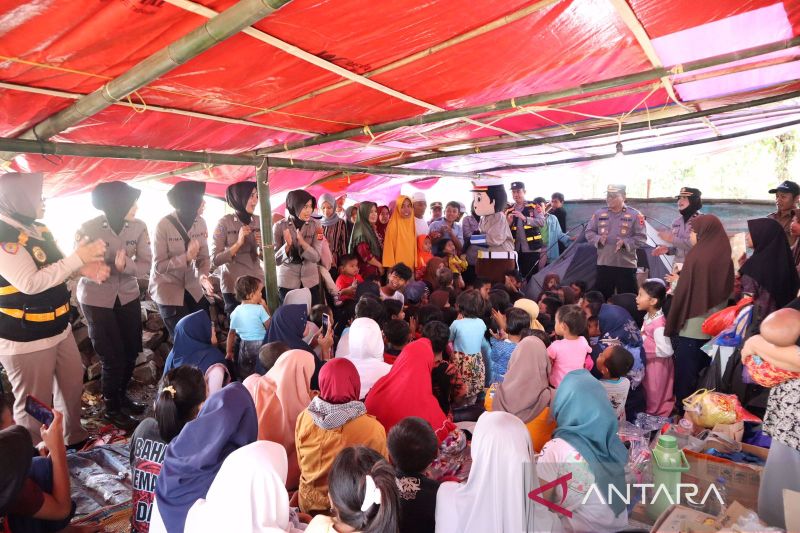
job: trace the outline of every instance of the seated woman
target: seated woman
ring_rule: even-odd
[[[130,451],[131,479],[148,478],[157,478],[161,471],[165,448],[181,431],[186,424],[197,417],[198,412],[206,397],[206,385],[202,371],[192,366],[180,366],[167,372],[162,380],[155,407],[155,418],[146,418],[137,427],[130,439]],[[150,521],[150,509],[153,499],[152,491],[149,486],[139,487],[134,484],[131,506],[133,510],[131,518],[132,530],[137,533],[147,533]]]
[[[627,527],[627,513],[624,502],[619,498],[608,498],[609,485],[613,485],[624,495],[626,490],[624,469],[627,459],[627,451],[617,435],[618,425],[617,418],[603,387],[586,369],[568,372],[560,384],[550,408],[557,424],[552,440],[547,443],[536,459],[536,467],[541,484],[545,484],[570,473],[572,477],[567,484],[566,496],[559,485],[543,493],[542,497],[554,502],[573,513],[571,519],[559,514],[565,530],[580,532],[604,532],[618,531]],[[590,486],[596,486],[603,500],[593,491],[587,496]]]
[[[540,339],[531,336],[523,339],[517,346],[512,353],[505,379],[498,387],[493,398],[487,395],[485,405],[488,411],[503,411],[513,414],[525,423],[530,435],[534,450],[537,454],[546,442],[550,440],[555,425],[550,416],[550,406],[555,390],[549,386],[549,378],[548,371],[549,361],[545,345]]]
[[[306,351],[314,356],[314,363],[315,369],[311,381],[312,390],[318,390],[318,374],[323,364],[322,360],[315,355],[313,348],[303,339],[310,327],[308,319],[309,309],[305,304],[296,304],[290,305],[284,304],[279,307],[272,317],[271,323],[264,343],[283,341],[290,349]],[[316,342],[321,348],[323,359],[329,358],[333,343],[333,328],[329,328],[329,336],[317,336]]]
[[[280,531],[292,533],[303,531],[289,504],[289,497],[285,487],[287,472],[287,461],[284,449],[278,444],[266,441],[257,441],[233,452],[225,460],[204,498],[198,499],[192,506],[187,514],[185,530],[195,533],[218,533],[222,531],[264,533]]]
[[[298,462],[300,469],[299,498],[300,509],[306,513],[326,511],[331,507],[328,497],[328,474],[339,451],[351,445],[362,445],[373,449],[384,457],[388,457],[386,433],[382,425],[372,416],[367,414],[365,405],[360,401],[360,379],[355,367],[348,359],[336,358],[327,363],[320,372],[320,394],[312,399],[310,405],[298,417],[295,436]]]
[[[75,513],[75,505],[70,498],[70,480],[63,431],[63,416],[59,411],[53,411],[54,419],[50,426],[41,428],[41,437],[49,452],[49,457],[32,457],[33,445],[30,434],[23,426],[13,425],[0,431],[0,530],[17,532],[55,532],[67,527]]]
[[[364,533],[399,533],[399,494],[395,479],[395,471],[380,454],[368,447],[346,447],[337,455],[329,476],[329,491],[332,516],[317,515],[306,528],[306,533],[326,533],[337,532]]]
[[[192,505],[200,498],[204,498],[223,462],[232,452],[257,440],[258,432],[258,423],[254,404],[246,388],[241,383],[231,383],[207,399],[196,419],[188,423],[168,447],[156,487],[155,502],[152,510],[150,533],[184,532],[186,516]]]
[[[384,362],[384,347],[383,336],[377,322],[370,318],[362,317],[353,321],[348,334],[349,353],[343,356],[352,362],[358,371],[360,378],[360,388],[361,398],[365,398],[376,382],[390,371],[391,367],[388,363]]]
[[[390,372],[376,383],[365,402],[368,412],[379,420],[387,432],[402,419],[409,416],[416,416],[424,419],[430,423],[440,444],[440,453],[429,472],[432,478],[439,480],[450,476],[461,477],[468,469],[469,458],[466,452],[466,437],[444,413],[433,391],[431,374],[434,366],[434,355],[431,341],[425,337],[407,345],[392,366]]]
[[[173,348],[166,359],[164,370],[164,376],[171,370],[183,366],[192,366],[198,368],[204,375],[208,388],[209,395],[219,390],[231,380],[227,369],[223,353],[216,347],[217,341],[215,329],[212,324],[209,314],[203,310],[199,310],[182,318],[175,327]]]
[[[487,532],[505,533],[560,531],[557,519],[543,507],[523,495],[538,487],[537,466],[533,463],[530,437],[523,423],[512,414],[500,412],[486,412],[478,418],[472,442],[472,466],[468,480],[464,483],[445,482],[440,486],[437,496],[435,521],[437,533]]]
[[[250,393],[254,401],[258,419],[258,439],[271,441],[282,445],[286,450],[289,468],[287,486],[288,490],[295,490],[298,486],[300,474],[295,447],[295,429],[298,417],[311,401],[310,381],[314,371],[314,355],[302,350],[290,350],[280,356],[272,369],[263,376],[252,375],[244,381],[244,385]]]

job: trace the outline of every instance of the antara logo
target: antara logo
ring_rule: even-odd
[[[673,494],[666,485],[660,484],[635,483],[635,484],[626,485],[624,494],[615,485],[609,485],[606,495],[594,484],[590,485],[581,502],[585,506],[593,493],[596,497],[596,502],[604,504],[619,501],[626,505],[630,505],[633,495],[639,494],[638,501],[645,505],[653,504],[660,497],[671,505],[687,503],[696,506],[704,506],[711,495],[715,497],[718,503],[724,507],[725,503],[718,489],[713,483],[708,486],[700,499],[695,499],[702,493],[698,485],[681,483],[677,484],[677,494]],[[528,498],[543,505],[552,511],[563,515],[572,519],[573,513],[562,506],[567,497],[568,483],[572,478],[572,473],[568,473],[530,492]],[[555,503],[544,498],[541,494],[555,487],[560,487],[562,496],[560,503]]]

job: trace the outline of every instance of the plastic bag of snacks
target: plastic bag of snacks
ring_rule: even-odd
[[[789,380],[800,378],[800,372],[793,372],[776,367],[756,354],[748,357],[743,358],[743,363],[751,381],[765,387],[773,387]]]
[[[731,424],[738,421],[753,422],[761,422],[761,420],[744,409],[735,395],[725,394],[705,389],[700,389],[682,401],[687,417],[695,425],[707,428],[712,428],[718,424]]]
[[[713,314],[706,318],[702,325],[702,332],[713,337],[719,334],[724,330],[733,324],[740,310],[746,306],[752,304],[752,297],[745,297],[734,305],[723,309]]]

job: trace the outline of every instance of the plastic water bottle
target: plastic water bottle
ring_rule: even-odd
[[[652,453],[653,459],[652,469],[654,486],[653,493],[655,497],[647,507],[647,514],[654,520],[660,516],[671,504],[679,502],[679,487],[682,472],[689,471],[689,465],[682,450],[678,448],[676,436],[668,435],[661,435]]]

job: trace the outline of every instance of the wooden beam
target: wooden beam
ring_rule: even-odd
[[[271,200],[269,186],[269,167],[266,159],[256,166],[256,181],[259,198],[260,214],[261,241],[267,303],[272,315],[280,304],[278,293],[277,270],[272,229],[272,219]]]

